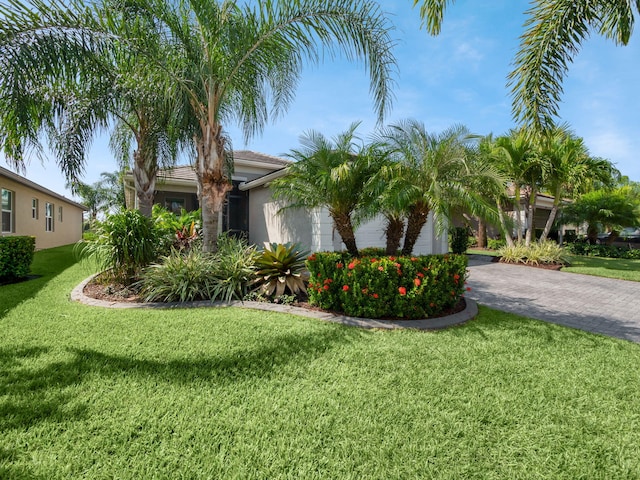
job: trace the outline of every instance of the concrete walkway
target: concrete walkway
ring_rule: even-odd
[[[476,300],[480,304],[493,308],[571,327],[640,343],[640,283],[522,266],[497,263],[491,263],[491,257],[471,256],[469,263],[469,276],[468,285],[472,289],[466,296]]]

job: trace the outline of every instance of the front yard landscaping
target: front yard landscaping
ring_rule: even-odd
[[[640,476],[640,381],[638,345],[482,308],[477,319],[464,326],[435,333],[408,331],[370,331],[282,314],[242,309],[115,310],[70,303],[69,291],[92,272],[72,260],[70,247],[37,252],[32,271],[42,278],[0,287],[0,430],[0,478],[412,478],[632,478]]]

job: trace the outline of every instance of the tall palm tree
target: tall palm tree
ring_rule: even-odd
[[[519,49],[514,60],[515,67],[509,76],[513,99],[513,112],[517,122],[539,132],[552,129],[557,115],[562,91],[562,82],[574,57],[579,51],[582,44],[593,31],[615,41],[618,45],[626,45],[630,38],[634,23],[634,10],[640,14],[640,2],[627,0],[535,0],[532,7],[527,11],[527,18]],[[414,0],[414,5],[421,4],[420,13],[427,30],[435,36],[439,33],[446,7],[455,0]]]
[[[150,216],[155,188],[155,179],[159,166],[175,164],[179,142],[171,136],[171,97],[156,86],[161,78],[154,71],[153,67],[141,62],[140,52],[128,44],[115,40],[121,35],[148,33],[152,26],[147,19],[118,8],[119,14],[103,25],[99,22],[104,10],[87,10],[83,5],[73,2],[68,6],[56,3],[36,5],[36,10],[24,10],[25,6],[13,1],[15,9],[0,29],[1,62],[11,65],[0,83],[5,102],[0,118],[0,142],[8,159],[19,167],[24,165],[23,146],[39,146],[39,133],[44,129],[61,168],[71,184],[77,184],[84,169],[88,147],[97,132],[110,128],[115,120],[111,145],[121,165],[129,165],[133,159],[133,173],[139,207],[143,214]],[[145,52],[154,51],[157,56],[166,51],[158,36],[149,35],[145,43]],[[115,4],[105,3],[101,9],[114,8]],[[51,62],[59,67],[49,69]],[[105,35],[95,33],[104,29]],[[24,24],[26,16],[31,21]]]
[[[521,206],[520,202],[522,189],[527,187],[526,182],[527,171],[531,166],[534,147],[530,137],[524,130],[511,130],[508,135],[498,137],[495,142],[495,149],[493,153],[495,164],[498,169],[504,176],[510,180],[513,193],[513,206],[515,213],[516,234],[518,241],[523,241],[523,227]]]
[[[590,186],[596,182],[600,184],[612,184],[615,169],[609,161],[591,157],[582,138],[577,137],[564,127],[554,129],[547,137],[542,146],[542,156],[547,166],[544,187],[553,197],[553,205],[542,233],[539,239],[540,243],[545,241],[551,229],[563,199],[569,197],[575,198],[578,194],[587,192]]]
[[[395,61],[391,51],[393,43],[389,35],[391,27],[375,2],[368,0],[284,0],[262,1],[252,6],[240,7],[235,1],[207,2],[196,0],[136,0],[136,5],[148,15],[155,18],[160,30],[177,49],[177,55],[157,60],[181,90],[177,96],[184,120],[181,133],[193,139],[196,153],[195,166],[202,201],[204,249],[208,251],[216,248],[219,215],[231,186],[232,162],[228,140],[224,133],[224,125],[234,122],[241,124],[246,140],[262,130],[269,118],[282,114],[292,102],[303,65],[307,62],[315,63],[321,60],[320,48],[325,48],[331,57],[341,52],[349,59],[363,60],[368,69],[373,98],[381,120],[390,106],[392,77]]]
[[[439,230],[444,231],[445,221],[450,219],[452,208],[460,206],[465,207],[473,214],[486,215],[491,210],[481,195],[472,188],[481,177],[488,179],[492,177],[500,184],[497,174],[489,168],[480,168],[472,171],[469,167],[466,144],[472,139],[466,127],[456,125],[439,134],[429,134],[423,123],[413,120],[407,120],[383,129],[379,135],[379,140],[398,163],[397,175],[392,180],[390,188],[403,194],[403,207],[407,220],[406,232],[402,251],[402,255],[410,255],[421,232],[428,219],[429,214],[433,212]]]
[[[370,198],[363,186],[374,173],[373,163],[369,159],[366,147],[361,144],[355,133],[359,123],[353,123],[346,131],[338,135],[332,140],[317,132],[312,131],[301,137],[301,148],[293,150],[288,156],[296,161],[289,166],[287,175],[272,182],[271,187],[275,198],[288,200],[288,208],[303,208],[310,209],[326,207],[342,240],[351,256],[359,256],[355,235],[355,229],[362,218]]]

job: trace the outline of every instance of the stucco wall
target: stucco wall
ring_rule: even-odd
[[[249,217],[249,241],[260,246],[267,242],[298,242],[310,251],[337,251],[345,248],[339,234],[334,230],[332,221],[326,209],[316,209],[312,211],[297,209],[285,210],[278,214],[283,204],[279,202],[274,201],[268,188],[258,187],[250,190],[249,201],[250,206]],[[438,235],[434,227],[433,217],[431,215],[414,248],[414,254],[446,253],[448,249],[447,235]],[[384,217],[379,217],[361,225],[356,231],[356,240],[359,248],[370,247],[385,247],[384,226]]]
[[[3,236],[19,235],[36,236],[36,249],[43,249],[75,243],[82,238],[82,228],[83,222],[82,209],[75,205],[0,175],[0,188],[14,192],[14,233],[2,233]],[[45,205],[48,201],[54,205],[53,231],[49,232],[45,231]],[[38,214],[36,220],[32,216],[32,201],[35,197],[38,201]],[[58,206],[63,206],[62,222],[58,219]]]

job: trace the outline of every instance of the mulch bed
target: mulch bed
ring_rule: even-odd
[[[88,282],[84,288],[83,293],[88,297],[100,300],[112,302],[135,303],[143,303],[144,301],[137,290],[131,287],[128,287],[123,284],[109,283],[100,283],[99,277],[96,277]],[[453,307],[429,318],[438,318],[455,314],[461,312],[466,308],[466,304],[463,298]],[[313,311],[332,313],[336,315],[345,315],[341,312],[327,311],[312,305],[305,301],[292,303],[292,306],[298,307]],[[380,320],[401,320],[406,321],[412,319],[400,318],[383,318]]]

